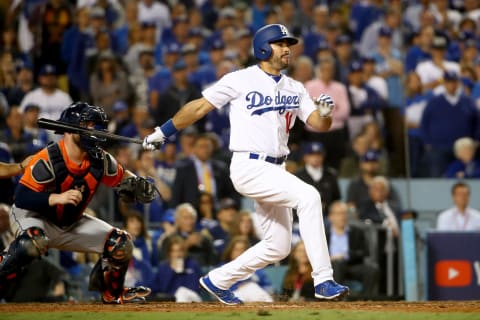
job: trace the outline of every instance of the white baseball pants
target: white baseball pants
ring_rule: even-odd
[[[249,159],[249,153],[235,152],[232,158],[230,169],[230,176],[235,187],[242,195],[254,199],[257,218],[263,232],[263,239],[234,260],[210,272],[209,276],[213,284],[222,289],[227,290],[236,282],[250,277],[256,270],[281,260],[289,254],[291,249],[292,229],[292,208],[296,208],[299,221],[300,234],[305,244],[307,254],[313,269],[312,276],[316,285],[327,280],[333,279],[333,275],[324,228],[320,195],[316,189],[285,170],[285,165],[276,165],[261,160]]]

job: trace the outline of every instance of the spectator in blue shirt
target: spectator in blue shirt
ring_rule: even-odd
[[[475,105],[476,105],[477,109],[480,109],[480,78],[477,77],[477,79],[475,83],[473,85],[471,93],[471,97],[474,101]],[[480,75],[480,54],[475,61],[474,68],[475,71],[477,75]]]
[[[152,288],[154,294],[168,295],[175,298],[175,302],[202,302],[199,291],[198,281],[202,273],[201,268],[197,261],[191,257],[187,256],[187,251],[185,241],[182,237],[175,235],[170,238],[166,248],[166,259],[159,264],[155,277],[155,281]]]
[[[197,225],[196,229],[202,231],[204,230],[208,232],[208,230],[214,228],[218,226],[218,222],[215,218],[215,206],[214,199],[211,193],[206,192],[201,190],[199,197],[198,206],[198,210],[199,216],[197,220]]]
[[[164,47],[157,45],[155,48],[155,60],[156,65],[159,65],[158,70],[148,81],[148,90],[147,92],[150,111],[154,110],[154,106],[158,105],[160,97],[169,87],[173,81],[172,70],[174,65],[181,57],[181,47],[178,43],[173,43]]]
[[[374,121],[379,117],[380,110],[386,106],[386,101],[372,88],[365,84],[362,61],[354,61],[350,64],[349,69],[347,91],[350,100],[351,112],[348,121],[348,127],[351,141],[358,134],[366,123]]]
[[[128,1],[124,3],[125,22],[114,30],[113,35],[117,44],[118,53],[124,55],[127,52],[129,44],[129,34],[131,27],[139,24],[138,17],[138,9],[136,1]]]
[[[89,27],[90,20],[89,11],[88,7],[82,7],[77,9],[76,8],[75,17],[75,24],[66,30],[62,38],[61,51],[61,55],[63,62],[68,65],[72,63],[72,60],[77,53],[74,52],[76,42],[82,34],[86,32]],[[78,92],[74,91],[75,87],[70,88],[70,94],[77,99],[79,99]],[[69,81],[75,81],[73,78]]]
[[[478,140],[480,134],[479,123],[479,112],[475,107],[472,99],[462,93],[460,86],[458,73],[450,71],[444,72],[444,82],[445,92],[432,98],[426,105],[421,121],[420,130],[425,147],[425,153],[424,160],[426,165],[424,174],[428,177],[441,177],[444,173],[448,165],[453,159],[453,146],[455,141],[461,137],[470,137]]]
[[[376,68],[377,74],[384,78],[387,84],[388,90],[388,106],[400,108],[403,104],[403,87],[401,79],[403,75],[403,66],[401,52],[392,45],[392,40],[393,30],[388,27],[380,27],[378,35],[378,46],[374,53],[374,57],[376,61]]]
[[[350,11],[349,24],[351,31],[353,32],[354,40],[357,44],[361,39],[362,35],[366,28],[376,21],[382,16],[383,12],[382,8],[377,2],[373,1],[356,1],[352,6]]]
[[[0,94],[0,128],[4,125],[3,121],[7,110],[9,105],[20,105],[22,100],[28,92],[32,91],[35,87],[33,72],[33,66],[30,62],[18,61],[15,67],[16,77],[16,81],[15,86],[9,88],[5,87],[2,90],[5,94],[6,101],[5,102],[1,91]]]
[[[152,249],[152,243],[150,235],[148,233],[143,215],[139,212],[133,210],[129,210],[124,219],[124,229],[132,236],[132,240],[134,245],[133,254],[136,259],[140,261],[143,261],[151,265]]]
[[[407,128],[409,154],[410,174],[413,177],[419,177],[421,172],[421,163],[423,155],[424,146],[421,137],[419,129],[424,109],[428,102],[432,97],[433,95],[431,91],[423,92],[420,78],[415,71],[412,71],[407,74],[407,78],[405,92],[406,98],[404,110],[404,114]]]
[[[22,114],[17,106],[12,106],[7,113],[6,122],[7,127],[0,132],[0,141],[4,142],[8,144],[13,158],[15,162],[19,162],[26,158],[27,156],[32,154],[39,150],[33,143],[33,136],[29,133],[24,130],[23,123]]]
[[[181,47],[182,46],[188,43],[189,29],[189,21],[187,15],[179,15],[173,19],[171,27],[163,30],[160,43],[165,46],[169,46],[173,43],[175,43]]]
[[[413,41],[411,46],[407,48],[405,59],[405,71],[407,72],[414,71],[418,63],[427,60],[431,58],[430,52],[430,47],[434,34],[434,28],[430,25],[426,25],[421,28],[413,37]]]
[[[359,60],[359,56],[358,52],[354,48],[353,43],[353,39],[347,34],[342,34],[337,37],[335,43],[334,54],[336,63],[335,80],[339,81],[344,84],[348,83],[349,67],[353,61]],[[321,59],[317,59],[317,62],[322,60]]]
[[[47,131],[38,127],[38,120],[40,109],[39,105],[33,104],[27,104],[24,109],[23,115],[22,119],[23,119],[24,128],[25,132],[26,132],[32,136],[33,150],[39,150],[45,147],[50,141],[50,137]]]
[[[169,119],[186,103],[192,100],[199,98],[201,95],[200,91],[188,80],[188,72],[187,65],[183,60],[179,60],[173,65],[172,76],[172,82],[170,85],[159,97],[157,105],[152,105],[151,107],[153,116],[157,124],[163,123]]]
[[[325,35],[327,27],[328,17],[329,10],[327,5],[319,5],[315,7],[313,15],[313,20],[314,24],[305,34],[303,38],[305,45],[304,53],[312,59],[315,60],[315,53],[317,48],[317,44],[322,41],[325,41]]]
[[[79,25],[78,33],[72,30],[70,35],[73,39],[68,40],[68,37],[62,45],[66,47],[71,40],[72,46],[71,50],[66,49],[63,51],[64,59],[68,58],[67,63],[67,72],[69,83],[74,93],[81,99],[87,99],[89,96],[89,80],[90,70],[88,69],[90,56],[96,51],[95,37],[97,33],[106,28],[106,23],[103,9],[99,8],[88,10],[89,16],[82,19],[88,20],[88,28],[80,28],[80,22]]]

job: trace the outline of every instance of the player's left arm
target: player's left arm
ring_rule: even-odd
[[[155,181],[149,177],[145,177],[139,176],[127,169],[117,162],[115,158],[107,152],[105,152],[105,168],[104,175],[101,181],[109,186],[114,187],[119,197],[126,202],[150,203],[155,199],[157,191],[162,196],[155,184]]]
[[[320,94],[317,98],[312,98],[308,93],[305,87],[300,87],[300,105],[299,118],[312,128],[318,131],[323,132],[329,130],[332,122],[331,116],[335,107],[335,104],[333,100],[330,96],[324,94]]]
[[[313,99],[314,104],[316,107],[316,111],[312,112],[307,119],[307,124],[319,131],[326,131],[330,128],[332,121],[331,116],[335,108],[335,104],[332,98],[328,95],[320,94],[321,95]]]
[[[319,112],[317,110],[313,112],[312,112],[308,118],[307,120],[307,124],[315,129],[319,131],[328,131],[331,125],[332,121],[331,116],[321,116]]]

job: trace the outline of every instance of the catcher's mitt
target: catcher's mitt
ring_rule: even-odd
[[[116,188],[117,193],[120,199],[126,202],[132,202],[149,203],[153,201],[156,197],[155,192],[158,192],[153,182],[146,178],[137,176],[138,177],[130,177],[123,180]]]

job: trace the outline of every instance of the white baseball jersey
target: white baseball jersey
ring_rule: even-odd
[[[293,126],[297,116],[305,122],[310,114],[317,108],[301,83],[287,76],[283,75],[278,83],[257,65],[227,74],[216,83],[202,92],[203,96],[218,109],[230,103],[230,123],[231,129],[229,150],[236,152],[249,152],[264,153],[270,156],[278,157],[287,155],[289,151],[287,144],[290,130]]]
[[[292,208],[296,208],[301,232],[313,271],[312,276],[316,285],[332,278],[333,274],[323,224],[321,198],[317,190],[286,170],[284,164],[273,164],[258,158],[251,158],[249,153],[256,153],[273,157],[280,157],[289,154],[287,144],[290,131],[297,116],[305,122],[316,107],[302,84],[284,75],[277,82],[257,66],[252,66],[245,69],[227,74],[216,83],[203,91],[203,96],[218,109],[230,104],[230,149],[233,153],[230,168],[230,177],[235,188],[239,193],[254,200],[256,218],[262,229],[263,239],[234,260],[209,272],[210,280],[219,288],[228,289],[237,281],[245,279],[252,275],[253,271],[279,261],[287,256],[291,249],[292,229]]]

